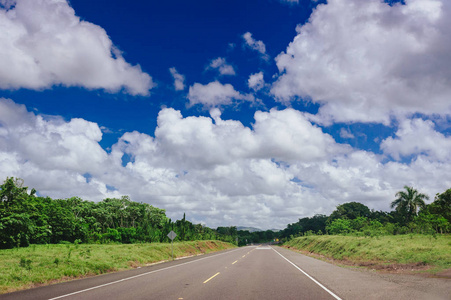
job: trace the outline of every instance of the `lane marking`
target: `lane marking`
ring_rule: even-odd
[[[206,283],[221,273],[219,272],[217,273],[208,279],[203,282],[205,284]]]
[[[238,262],[238,260],[237,260],[233,262],[232,265]]]
[[[336,299],[339,300],[343,300],[340,298],[324,286],[319,282],[312,277],[300,268],[295,264],[289,260],[272,247],[271,248],[284,259],[292,265],[301,272],[318,285],[332,296]]]
[[[54,300],[63,298],[81,293],[107,286],[133,279],[151,274],[170,269],[189,264],[203,260],[223,255],[237,251],[242,249],[243,248],[239,248],[234,250],[223,253],[213,255],[188,262],[156,270],[152,271],[125,278],[115,281],[100,285],[85,289],[71,293],[48,299],[50,300]]]
[[[243,258],[247,255],[243,255],[242,258]]]
[[[260,246],[255,249],[256,250],[268,250],[273,249],[271,247],[267,246]]]

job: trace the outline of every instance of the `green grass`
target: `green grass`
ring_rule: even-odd
[[[33,245],[29,247],[4,250],[0,250],[0,294],[33,287],[89,276],[132,268],[171,259],[171,244],[151,243],[153,244],[117,244],[101,245],[97,244],[63,245]],[[212,252],[235,247],[234,245],[218,241],[196,241],[192,242],[174,243],[174,258]]]
[[[451,235],[438,235],[435,237],[423,235],[402,235],[373,237],[333,236],[323,235],[325,236],[309,236],[296,238],[285,243],[284,246],[313,253],[320,254],[326,257],[361,264],[368,262],[383,264],[402,264],[411,265],[415,264],[422,265],[422,264],[430,266],[429,272],[436,273],[451,268]]]

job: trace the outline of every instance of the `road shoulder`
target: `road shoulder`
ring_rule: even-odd
[[[364,294],[366,299],[406,299],[410,300],[421,299],[451,299],[451,280],[442,278],[427,278],[409,275],[385,274],[363,270],[340,267],[327,262],[310,257],[304,255],[281,247],[275,247],[273,248],[311,276],[320,282],[343,299],[358,299]]]

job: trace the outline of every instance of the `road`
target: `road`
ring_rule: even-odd
[[[159,264],[148,267],[110,274],[8,294],[0,295],[0,299],[38,300],[43,299],[62,299],[67,300],[84,299],[172,299],[176,300],[199,299],[352,299],[451,299],[451,281],[447,279],[436,279],[386,275],[377,274],[342,268],[278,247],[262,246],[254,246],[235,249],[212,254]]]

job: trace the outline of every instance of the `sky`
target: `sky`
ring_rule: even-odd
[[[394,1],[372,0],[318,0],[136,1],[132,3],[115,0],[0,0],[0,180],[15,176],[24,179],[25,185],[38,191],[38,195],[64,199],[75,196],[92,201],[127,195],[134,201],[144,202],[166,210],[167,216],[175,220],[186,214],[188,220],[214,228],[221,226],[249,226],[264,229],[283,228],[301,218],[330,213],[340,204],[353,201],[362,203],[375,210],[389,211],[396,193],[409,185],[430,196],[428,203],[451,186],[451,2],[447,0],[414,0]]]

